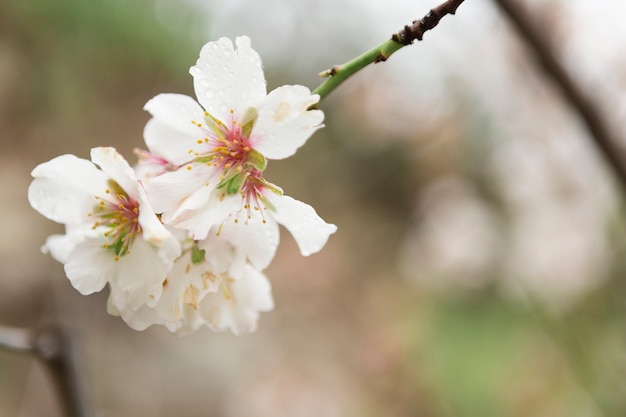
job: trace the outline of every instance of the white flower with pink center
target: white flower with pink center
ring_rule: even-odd
[[[204,45],[196,65],[190,68],[199,105],[192,97],[176,94],[160,94],[148,102],[144,108],[154,116],[146,125],[144,136],[150,154],[167,161],[176,170],[165,170],[147,184],[152,204],[165,223],[190,231],[196,240],[205,239],[211,229],[228,221],[244,226],[254,219],[267,223],[269,228],[282,224],[291,232],[304,255],[315,253],[323,247],[336,227],[323,221],[311,206],[283,195],[281,189],[265,180],[263,175],[268,159],[282,159],[293,155],[317,129],[322,128],[323,112],[309,109],[320,99],[303,86],[282,86],[267,94],[261,59],[251,47],[249,37],[240,37],[236,39],[237,49],[227,37]]]
[[[44,248],[56,259],[65,265],[65,271],[73,286],[83,294],[88,294],[102,290],[107,283],[120,295],[117,300],[117,307],[137,308],[144,304],[155,304],[161,294],[161,283],[181,251],[179,243],[165,228],[152,209],[141,181],[137,179],[131,167],[113,148],[94,148],[91,152],[92,162],[69,155],[62,155],[38,166],[32,172],[34,179],[28,190],[29,201],[33,208],[49,219],[66,225],[66,234],[50,236]]]

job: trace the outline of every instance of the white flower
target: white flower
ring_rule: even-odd
[[[241,236],[231,233],[226,226],[222,239],[213,234],[206,240],[199,242],[189,240],[182,256],[178,259],[162,284],[162,295],[155,305],[144,305],[137,309],[127,307],[117,309],[116,294],[113,290],[110,296],[109,312],[119,315],[134,329],[141,330],[155,324],[165,325],[171,332],[181,335],[192,332],[205,325],[217,330],[225,330],[229,328],[236,334],[253,331],[256,327],[259,311],[270,311],[273,307],[270,285],[266,278],[247,261],[248,255],[262,268],[268,264],[273,256],[278,242],[277,236],[269,239],[265,248],[252,248]]]
[[[163,279],[180,253],[180,245],[161,223],[152,209],[143,186],[125,160],[112,148],[94,148],[91,152],[92,162],[69,155],[62,155],[38,166],[32,172],[34,179],[28,190],[29,201],[33,208],[49,219],[66,225],[66,234],[48,237],[45,247],[56,259],[65,264],[65,271],[73,286],[84,295],[99,291],[108,283],[122,296],[117,302],[136,308],[145,303],[155,303],[160,296]]]
[[[323,112],[309,108],[320,99],[303,86],[282,86],[267,94],[261,61],[257,53],[251,49],[249,37],[238,37],[235,50],[230,40],[225,38],[204,45],[196,65],[190,69],[199,105],[192,97],[176,94],[161,94],[149,101],[144,108],[154,116],[145,127],[144,136],[151,155],[162,159],[178,170],[164,170],[147,184],[152,204],[164,222],[190,231],[195,239],[204,240],[212,227],[222,225],[227,220],[245,226],[254,218],[275,229],[281,223],[291,232],[304,255],[319,251],[336,230],[335,226],[324,222],[310,206],[282,195],[282,189],[264,180],[263,173],[268,159],[281,159],[291,156],[322,124]]]

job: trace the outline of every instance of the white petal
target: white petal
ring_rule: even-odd
[[[99,147],[91,149],[91,160],[100,167],[100,168],[108,177],[113,179],[130,197],[137,198],[137,178],[133,170],[124,158],[113,147]]]
[[[228,297],[223,291],[207,294],[200,304],[200,313],[206,321],[208,326],[217,331],[229,329],[235,334],[253,332],[256,328],[259,312],[272,310],[274,306],[271,290],[271,286],[265,275],[247,266],[241,279],[221,283],[227,286]]]
[[[213,226],[220,225],[225,221],[232,221],[227,218],[243,206],[243,200],[240,194],[228,195],[224,195],[220,190],[215,190],[211,195],[207,203],[203,206],[194,210],[188,210],[175,219],[172,223],[175,226],[189,231],[196,240],[202,240],[206,238],[210,230]]]
[[[216,173],[215,168],[207,166],[204,164],[191,164],[192,169],[188,170],[186,166],[172,172],[165,173],[155,178],[148,183],[146,187],[150,201],[154,209],[158,213],[165,213],[177,209],[180,204],[192,195],[199,189],[206,186],[211,177]]]
[[[191,97],[180,94],[170,94],[159,94],[147,102],[144,107],[144,110],[148,111],[153,117],[166,124],[175,130],[192,136],[196,136],[200,137],[200,130],[191,121],[201,122],[204,118],[204,114],[203,110],[197,102]]]
[[[250,137],[251,143],[255,149],[269,159],[282,159],[293,155],[317,129],[321,128],[324,115],[321,110],[307,110],[311,105],[319,102],[319,95],[312,95],[307,87],[295,85],[297,86],[282,86],[272,91],[258,108],[259,114]]]
[[[124,309],[124,305],[133,309],[138,309],[142,304],[155,305],[161,295],[162,283],[166,277],[170,267],[164,263],[158,253],[157,249],[141,238],[136,238],[132,245],[128,254],[120,257],[118,261],[114,261],[117,267],[117,274],[111,282],[111,287],[124,298],[114,298],[114,304],[120,312]]]
[[[88,238],[97,238],[101,236],[101,231],[92,228],[91,224],[71,224],[66,226],[66,234],[62,235],[52,235],[47,238],[45,244],[42,248],[42,253],[50,253],[53,258],[59,262],[64,264],[68,262],[69,256],[76,246],[78,244]]]
[[[190,72],[194,79],[194,87],[198,100],[209,113],[226,123],[230,122],[230,109],[234,110],[237,118],[241,118],[249,107],[254,107],[266,95],[266,87],[260,56],[250,47],[250,39],[246,37],[237,37],[236,42],[237,48],[235,52],[231,39],[222,38],[215,42],[208,42],[202,49],[196,65],[190,68]]]
[[[203,323],[197,312],[199,307],[198,303],[202,300],[207,293],[217,291],[220,281],[218,276],[211,274],[206,263],[195,264],[191,262],[190,255],[186,254],[175,263],[174,268],[167,274],[167,280],[162,285],[163,290],[157,303],[153,306],[143,305],[135,310],[126,305],[119,313],[129,326],[137,330],[142,330],[154,324],[164,325],[172,332],[176,332],[184,328],[191,332],[199,327]]]
[[[194,133],[184,132],[176,129],[156,118],[152,118],[146,124],[143,134],[146,145],[151,153],[162,158],[175,165],[181,165],[192,160],[194,156],[189,154],[189,150],[196,146],[199,138],[202,132],[197,128],[193,126],[196,130]]]
[[[39,165],[32,171],[34,179],[29,188],[28,193],[29,202],[33,208],[49,219],[61,223],[76,223],[88,221],[87,213],[91,211],[95,205],[94,195],[104,195],[107,187],[107,179],[105,174],[99,170],[90,162],[72,155],[62,155]]]
[[[304,203],[287,196],[281,196],[271,193],[265,195],[276,210],[270,213],[278,223],[286,227],[293,236],[300,249],[301,255],[306,256],[315,253],[322,249],[326,243],[330,235],[334,233],[337,229],[335,225],[327,223],[319,217],[314,208]]]
[[[237,223],[229,220],[223,224],[220,235],[216,238],[228,241],[234,248],[236,253],[239,254],[240,262],[247,259],[256,269],[261,270],[265,269],[270,263],[274,256],[279,243],[279,234],[278,225],[269,216],[265,224],[261,216],[256,213],[250,219],[246,219],[246,212],[242,210]],[[243,265],[240,264],[238,268],[230,270],[230,275],[238,279],[243,271]],[[232,266],[236,266],[235,261]]]
[[[65,271],[67,276],[71,283],[81,294],[85,295],[100,291],[109,282],[116,276],[117,268],[113,252],[102,247],[106,241],[102,239],[87,239],[77,245],[68,257],[68,261],[65,265]]]
[[[161,259],[168,268],[172,268],[173,262],[181,253],[181,248],[179,243],[158,219],[151,206],[143,186],[139,183],[138,190],[139,212],[138,221],[141,226],[143,239],[158,248],[158,252]]]

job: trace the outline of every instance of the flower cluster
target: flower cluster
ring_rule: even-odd
[[[36,167],[28,193],[30,204],[45,217],[65,225],[65,234],[49,236],[43,249],[64,265],[66,274],[73,286],[84,295],[99,291],[108,284],[110,291],[108,309],[110,313],[121,316],[131,328],[142,330],[154,324],[164,325],[172,332],[184,334],[206,325],[215,330],[229,329],[236,334],[255,330],[259,312],[274,308],[270,284],[263,272],[275,255],[279,240],[278,224],[288,228],[304,256],[320,251],[336,228],[320,218],[312,207],[283,194],[282,189],[263,178],[267,160],[288,158],[322,125],[323,112],[309,108],[320,99],[303,86],[282,86],[267,94],[261,60],[246,37],[238,37],[235,48],[229,39],[223,38],[205,45],[195,66],[190,69],[198,102],[191,97],[177,94],[161,94],[148,101],[144,108],[152,115],[143,132],[147,150],[137,150],[139,163],[132,168],[114,148],[93,148],[90,161],[70,155],[62,155]]]

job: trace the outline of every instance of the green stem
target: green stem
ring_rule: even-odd
[[[390,57],[395,52],[405,45],[393,40],[388,40],[346,63],[334,67],[319,74],[322,77],[329,77],[311,93],[320,95],[320,101],[326,97],[331,92],[348,78],[368,65],[374,63],[384,61]]]
[[[368,65],[372,63],[381,62],[386,60],[395,52],[404,46],[412,44],[416,40],[421,41],[425,32],[434,28],[444,16],[455,13],[457,9],[465,0],[446,0],[445,2],[434,8],[426,15],[422,19],[413,21],[412,25],[407,25],[400,31],[392,36],[391,39],[384,42],[372,49],[344,64],[335,66],[319,74],[322,77],[329,77],[311,93],[320,95],[320,102],[331,92],[348,78]]]

